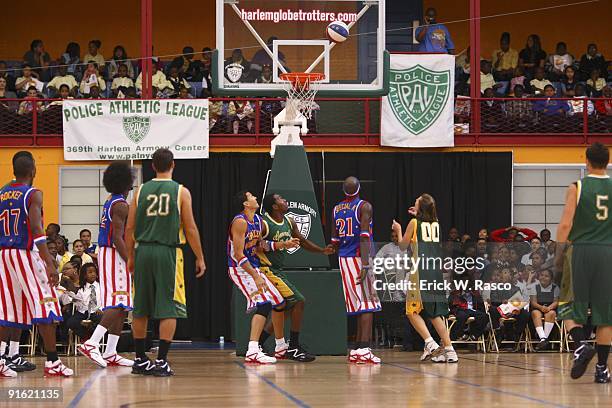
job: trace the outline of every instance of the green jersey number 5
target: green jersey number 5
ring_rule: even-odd
[[[608,207],[607,203],[608,199],[608,195],[596,195],[596,206],[598,210],[596,214],[596,219],[600,221],[605,221],[608,217]]]

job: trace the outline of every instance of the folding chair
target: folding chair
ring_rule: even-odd
[[[563,352],[564,348],[564,340],[565,334],[561,324],[557,321],[554,322],[554,327],[557,328],[559,335],[559,340],[549,340],[549,344],[559,344],[559,353]],[[540,339],[532,339],[531,334],[531,330],[529,330],[529,344],[530,351],[534,351],[533,345],[539,343]],[[542,316],[542,321],[544,324],[545,320]],[[529,325],[526,327],[529,329]]]
[[[486,345],[484,333],[475,340],[454,340],[450,342],[453,344],[475,344],[477,350],[481,351],[486,354]],[[444,319],[448,333],[449,331],[449,334],[452,328],[456,323],[457,321],[456,315],[450,315]],[[475,321],[475,317],[468,317],[466,322],[467,326],[468,326]]]

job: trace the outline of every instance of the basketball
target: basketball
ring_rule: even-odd
[[[334,21],[327,26],[327,36],[329,40],[335,43],[341,43],[345,41],[348,37],[349,33],[349,28],[344,22],[340,21]]]

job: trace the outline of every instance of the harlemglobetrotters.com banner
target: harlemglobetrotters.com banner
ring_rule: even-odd
[[[389,94],[382,100],[381,144],[385,146],[406,147],[443,147],[454,146],[454,67],[455,61],[454,56],[443,54],[392,54],[390,64],[390,87]]]
[[[64,100],[62,109],[63,121],[64,155],[65,160],[138,160],[149,159],[154,151],[163,147],[170,149],[177,159],[209,158],[209,112],[207,99],[182,100],[174,99],[158,99],[152,100],[124,99],[122,100]]]

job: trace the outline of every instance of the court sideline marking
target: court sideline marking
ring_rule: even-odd
[[[468,385],[477,388],[495,393],[498,393],[525,399],[529,401],[559,408],[569,408],[569,406],[559,404],[545,400],[532,397],[526,395],[488,386],[483,386],[482,384],[474,383],[469,381],[457,379],[434,373],[419,370],[393,363],[385,363],[383,364],[398,368],[402,370],[435,377],[461,384]]]
[[[261,375],[251,368],[245,366],[245,364],[235,361],[234,363],[245,370],[247,373],[255,375],[258,378],[291,401],[296,405],[303,408],[310,408],[310,406],[303,401],[293,395],[276,384],[271,380]]]
[[[75,396],[72,400],[66,407],[69,408],[76,408],[84,396],[98,378],[104,373],[104,369],[98,369],[91,373],[88,379]]]

